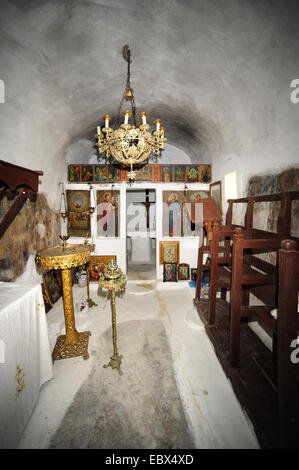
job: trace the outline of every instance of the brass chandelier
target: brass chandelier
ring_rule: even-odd
[[[157,157],[160,155],[160,151],[164,148],[164,142],[167,141],[164,135],[166,128],[162,126],[162,122],[159,118],[154,121],[156,128],[151,135],[149,131],[150,127],[147,123],[148,114],[145,112],[140,113],[138,119],[134,96],[134,91],[131,86],[130,81],[130,73],[131,55],[129,47],[126,45],[123,49],[123,55],[128,64],[127,80],[126,85],[112,129],[109,125],[112,119],[109,115],[102,116],[105,124],[103,128],[97,126],[97,133],[94,137],[98,139],[97,145],[99,154],[105,152],[107,159],[111,158],[122,164],[131,167],[128,174],[130,182],[135,180],[136,173],[133,169],[133,165],[138,165],[148,160],[152,153]],[[122,106],[125,100],[131,102],[132,111],[127,110],[123,111],[124,121],[117,130],[116,127]],[[129,118],[133,115],[134,125],[129,124]]]

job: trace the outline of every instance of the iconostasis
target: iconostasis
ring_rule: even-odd
[[[133,184],[129,184],[121,170],[116,168],[114,173],[103,165],[70,165],[68,172],[68,182],[65,187],[67,204],[68,217],[64,227],[69,237],[68,243],[81,243],[85,240],[96,245],[94,256],[116,256],[117,262],[124,273],[127,269],[127,193],[145,189],[155,191],[154,205],[155,213],[155,232],[151,231],[151,237],[155,237],[156,253],[156,268],[157,280],[163,280],[163,267],[160,263],[160,241],[178,241],[180,246],[180,262],[188,264],[192,270],[196,267],[200,227],[193,226],[184,207],[187,201],[198,201],[210,195],[211,170],[209,165],[145,165]],[[194,181],[187,181],[187,174],[190,180],[192,176]],[[168,173],[164,171],[167,166]]]

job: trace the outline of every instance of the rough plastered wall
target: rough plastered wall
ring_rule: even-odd
[[[248,183],[248,195],[251,196],[269,194],[292,191],[299,191],[299,168],[291,168],[282,172],[260,176],[255,176],[251,177]],[[276,232],[280,206],[278,202],[272,201],[274,202],[255,204],[254,217],[254,228],[275,232]],[[291,226],[291,235],[294,236],[299,237],[299,200],[292,201]]]
[[[253,176],[248,180],[246,195],[251,196],[265,195],[293,191],[299,191],[299,168],[291,168],[276,173],[272,172],[267,174]],[[254,206],[253,223],[254,228],[268,231],[276,233],[277,229],[278,218],[280,210],[280,201],[266,201],[264,202],[256,202]],[[299,200],[292,201],[291,226],[291,235],[299,238]],[[246,203],[234,204],[233,221],[234,224],[244,225],[244,220],[247,207]]]
[[[60,218],[59,214],[48,206],[46,197],[42,194],[37,194],[28,198],[2,237],[0,245],[0,281],[6,282],[15,280],[24,273],[28,259],[35,256],[36,251],[52,245],[58,244],[60,228]],[[0,204],[0,223],[11,204],[13,195],[10,193],[4,196]]]

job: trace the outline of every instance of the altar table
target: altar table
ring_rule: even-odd
[[[14,283],[0,282],[0,449],[16,448],[27,423],[38,401],[41,385],[53,377],[53,369],[46,316],[41,287],[41,284],[27,285]]]

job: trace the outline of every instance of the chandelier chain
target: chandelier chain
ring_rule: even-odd
[[[125,91],[122,96],[121,100],[115,120],[114,119],[113,129],[114,131],[118,122],[118,121],[122,106],[127,95],[126,94],[127,90],[131,89],[131,84],[130,80],[131,76],[130,65],[132,61],[131,58],[131,54],[130,49],[128,49],[127,54],[128,69],[127,70],[127,78]],[[134,92],[130,98],[132,110],[132,113],[135,127],[138,127],[140,124],[140,119],[138,118],[136,105],[135,103]]]
[[[160,151],[164,149],[164,142],[168,140],[164,137],[165,127],[160,127],[163,122],[159,119],[155,120],[156,129],[151,133],[149,132],[150,126],[146,121],[148,114],[143,111],[138,117],[134,95],[134,91],[131,87],[131,71],[130,66],[131,62],[131,54],[128,46],[124,46],[123,51],[123,55],[128,64],[126,86],[112,127],[110,129],[111,116],[107,115],[102,116],[105,123],[103,129],[98,125],[96,137],[98,139],[97,146],[100,154],[106,151],[106,159],[113,159],[122,164],[129,166],[130,170],[128,173],[129,181],[134,181],[136,174],[133,169],[133,165],[139,165],[148,160],[153,153],[156,157],[160,155]],[[132,113],[127,109],[123,111],[124,121],[117,130],[116,128],[124,100],[131,101]],[[129,117],[133,115],[134,125],[129,124]]]
[[[118,110],[113,126],[112,125],[113,130],[115,130],[119,117],[122,106],[123,103],[126,95],[126,92],[124,92],[122,96],[122,97]]]

